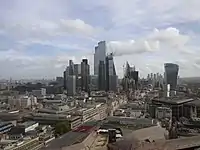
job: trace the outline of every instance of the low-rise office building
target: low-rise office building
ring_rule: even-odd
[[[170,108],[166,107],[157,107],[156,110],[156,118],[159,119],[170,118],[168,119],[172,118],[172,110]]]
[[[24,128],[25,133],[36,129],[39,125],[39,123],[37,122],[32,121],[29,121],[19,124],[19,126]]]
[[[0,122],[0,134],[2,134],[6,133],[10,131],[13,126],[14,128],[14,125],[10,122]]]
[[[9,99],[8,98],[8,103],[11,109],[12,108],[21,109],[28,108],[34,106],[35,106],[39,103],[37,103],[37,98],[34,96],[29,96],[21,95],[21,96],[14,98],[16,97],[13,97]]]
[[[97,112],[95,108],[81,108],[83,109],[79,109],[76,113],[76,115],[78,115],[82,117],[82,122],[84,123],[89,121],[94,120],[95,114],[96,116],[98,112]]]
[[[73,129],[81,125],[82,123],[82,117],[77,116],[73,116],[65,114],[57,114],[41,113],[34,113],[27,119],[31,119],[40,123],[40,124],[44,124],[48,125],[50,124],[54,124],[58,122],[60,122],[69,121],[71,128],[72,129]]]
[[[172,111],[172,117],[176,117],[176,119],[178,119],[182,117],[190,118],[196,116],[196,106],[192,105],[192,103],[197,100],[192,98],[178,97],[176,98],[171,98],[165,99],[167,98],[159,99],[153,99],[152,102],[150,109],[150,113],[154,119],[156,116],[156,108],[159,107],[169,107]],[[191,105],[189,105],[190,103]]]
[[[46,89],[44,88],[39,89],[41,90],[32,90],[32,94],[37,97],[42,97],[46,96]]]
[[[9,131],[8,135],[10,140],[17,140],[23,138],[26,134],[30,133],[33,134],[30,132],[35,132],[35,129],[39,126],[39,123],[32,121],[27,121],[29,122],[25,122],[20,124],[15,127],[14,127]],[[36,137],[36,133],[33,135],[35,136],[31,136],[34,137]]]

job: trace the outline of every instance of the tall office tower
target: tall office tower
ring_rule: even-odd
[[[64,81],[63,86],[64,90],[68,90],[67,89],[66,76],[66,69],[63,73],[63,79],[64,77],[63,83]]]
[[[170,91],[175,91],[176,89],[177,83],[177,79],[178,75],[179,67],[177,64],[169,63],[165,63],[164,65],[165,73],[166,85],[169,84],[170,84]]]
[[[153,73],[150,74],[150,79],[153,80]]]
[[[135,71],[135,66],[131,67],[130,66],[130,71]]]
[[[130,72],[131,68],[128,62],[126,62],[125,72],[124,77],[126,78],[130,78]]]
[[[74,75],[69,75],[67,78],[67,95],[70,96],[74,96],[76,92],[76,76]]]
[[[156,74],[153,74],[153,80],[155,81],[157,77]]]
[[[90,78],[89,80],[90,74],[90,67],[88,63],[88,60],[87,59],[83,59],[81,63],[81,89],[86,92],[90,91],[89,90],[89,84]]]
[[[158,72],[156,75],[156,80],[159,81],[160,75]]]
[[[63,79],[64,77],[63,83],[64,81],[63,86],[64,84],[64,90],[67,90],[67,76],[69,76],[69,66],[67,66],[63,74]]]
[[[139,76],[139,72],[137,71],[132,71],[131,74],[131,78],[134,80],[135,84],[135,88],[138,89],[138,84]]]
[[[64,89],[67,90],[67,78],[69,75],[73,75],[74,73],[74,65],[72,60],[69,60],[69,64],[66,68],[63,74],[64,81],[63,79],[64,84],[62,85],[64,85]]]
[[[94,91],[98,90],[98,76],[96,75],[90,75],[90,90]]]
[[[105,80],[106,82],[105,77],[105,65],[104,61],[100,61],[99,65],[98,78],[98,90],[105,90]]]
[[[74,75],[79,76],[81,75],[81,64],[74,64]]]
[[[105,63],[106,53],[106,42],[105,41],[101,41],[97,44],[99,45],[95,47],[94,62],[94,75],[98,75],[99,67],[99,63],[100,61],[104,61]]]
[[[117,89],[117,85],[118,81],[117,83],[118,78],[116,74],[116,72],[113,58],[113,54],[112,53],[107,56],[106,57],[105,71],[106,70],[105,72],[106,76],[106,91],[116,91]]]
[[[74,64],[72,60],[69,60],[69,75],[74,75]]]
[[[151,79],[150,78],[150,74],[147,75],[147,80]]]
[[[81,90],[81,64],[74,64],[74,74],[76,77],[76,84],[77,92],[80,88]]]

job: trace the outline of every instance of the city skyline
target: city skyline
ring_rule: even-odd
[[[113,52],[117,75],[121,78],[123,75],[123,65],[128,61],[131,65],[135,65],[141,77],[145,77],[150,73],[164,73],[164,63],[175,63],[179,65],[180,69],[179,76],[184,77],[198,76],[200,73],[200,58],[198,55],[200,46],[198,42],[200,39],[200,30],[198,29],[200,16],[200,11],[198,7],[200,4],[199,0],[187,1],[178,0],[174,1],[170,0],[163,3],[157,0],[151,0],[145,3],[141,3],[135,0],[129,1],[125,3],[119,0],[115,1],[111,0],[109,2],[105,0],[96,2],[90,0],[84,3],[76,0],[68,2],[64,0],[38,1],[20,0],[13,2],[0,0],[0,67],[0,78],[13,79],[34,78],[38,79],[45,78],[54,78],[57,76],[62,76],[64,70],[68,64],[68,62],[71,58],[75,63],[81,63],[82,58],[87,58],[90,65],[91,74],[93,74],[94,66],[93,56],[94,56],[95,47],[99,41],[105,40],[107,44],[108,53]]]

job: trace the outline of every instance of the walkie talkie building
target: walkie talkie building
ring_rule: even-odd
[[[164,64],[165,74],[165,80],[166,84],[170,84],[170,89],[171,91],[175,91],[177,84],[177,80],[179,68],[180,67],[176,64],[170,63],[166,63]]]

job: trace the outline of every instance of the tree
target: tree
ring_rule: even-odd
[[[55,135],[62,135],[70,131],[71,130],[70,123],[67,121],[63,122],[60,122],[55,125]]]

